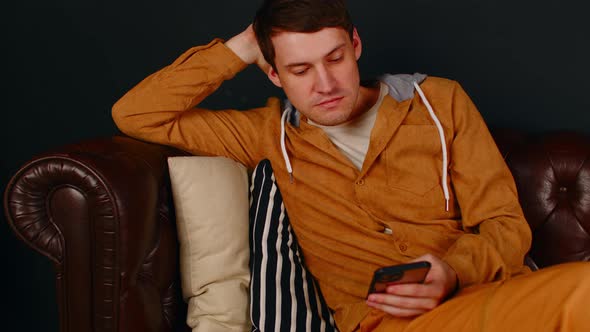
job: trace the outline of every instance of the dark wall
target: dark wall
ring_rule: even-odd
[[[112,135],[117,132],[110,118],[110,106],[127,90],[148,74],[171,62],[187,48],[208,42],[214,37],[228,38],[248,25],[259,1],[145,1],[105,0],[49,1],[33,0],[5,6],[1,15],[3,80],[2,97],[3,130],[0,131],[3,155],[0,161],[0,181],[3,190],[10,176],[30,157],[49,148],[91,137]],[[586,1],[509,0],[470,0],[352,1],[348,3],[365,47],[360,64],[364,78],[369,78],[383,72],[420,72],[457,79],[472,97],[491,126],[513,127],[529,131],[573,130],[590,133],[590,102],[587,97],[590,51],[590,29],[586,17],[590,7]],[[0,225],[0,240],[3,267],[3,324],[18,326],[20,331],[57,331],[53,273],[49,261],[20,244],[3,219]],[[206,103],[211,107],[251,107],[261,105],[267,95],[280,93],[254,68],[250,68],[226,85]]]

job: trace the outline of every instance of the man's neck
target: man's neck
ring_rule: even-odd
[[[359,92],[359,96],[357,100],[356,106],[354,108],[349,121],[352,120],[365,113],[373,107],[378,100],[380,93],[380,85],[377,81],[377,84],[368,86],[360,86]]]

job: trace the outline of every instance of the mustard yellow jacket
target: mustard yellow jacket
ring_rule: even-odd
[[[519,204],[514,181],[478,111],[461,87],[454,81],[430,77],[420,84],[444,128],[449,156],[450,209],[446,212],[441,181],[441,144],[437,130],[422,101],[417,97],[401,102],[386,96],[378,112],[365,162],[360,171],[335,147],[321,129],[309,125],[303,116],[299,126],[288,124],[286,130],[286,147],[293,166],[294,182],[290,183],[280,147],[281,102],[276,98],[269,98],[265,106],[247,111],[228,110],[208,111],[197,106],[200,102],[215,91],[221,84],[245,68],[245,64],[218,39],[209,44],[189,49],[173,63],[145,79],[118,101],[113,108],[113,118],[122,132],[139,139],[173,146],[200,155],[219,155],[234,159],[252,168],[265,157],[270,160],[288,212],[309,270],[317,280],[329,307],[334,310],[337,324],[342,331],[352,330],[369,310],[364,301],[373,272],[376,268],[406,262],[428,252],[442,258],[457,272],[460,287],[504,279],[524,271],[523,258],[530,246],[531,234]]]

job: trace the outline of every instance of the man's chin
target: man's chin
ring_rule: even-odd
[[[309,118],[315,123],[324,126],[334,126],[342,124],[348,121],[348,117],[343,114],[321,114],[324,115],[319,117]],[[334,116],[329,116],[332,115]]]

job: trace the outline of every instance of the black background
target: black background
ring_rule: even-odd
[[[177,0],[164,1],[62,0],[50,1],[30,0],[3,6],[0,18],[2,69],[2,113],[0,183],[3,191],[9,178],[23,163],[34,155],[54,147],[88,138],[117,134],[110,116],[110,107],[126,91],[148,74],[168,64],[189,47],[209,42],[213,37],[230,38],[248,25],[260,1],[244,0],[221,1]],[[590,102],[587,97],[590,51],[589,5],[587,1],[476,0],[350,1],[349,7],[363,42],[364,49],[360,62],[362,77],[370,78],[384,72],[403,73],[421,72],[458,80],[473,99],[490,126],[515,128],[533,132],[569,130],[590,134]],[[47,259],[29,249],[15,237],[2,216],[0,227],[1,263],[4,267],[2,275],[2,326],[21,331],[57,331],[58,319],[52,266]],[[206,102],[210,108],[227,107],[247,108],[262,105],[267,96],[281,94],[256,68],[249,68],[226,85]]]

